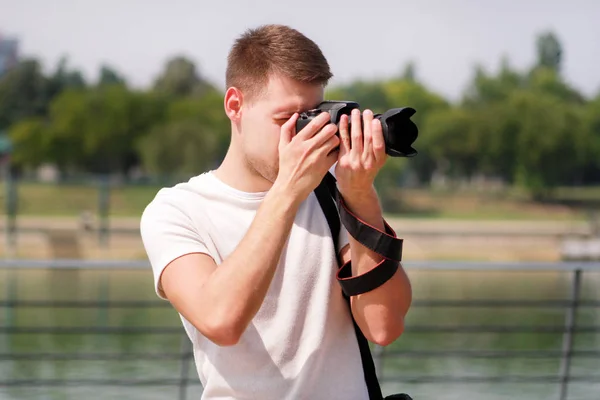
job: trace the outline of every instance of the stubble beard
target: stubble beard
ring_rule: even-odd
[[[248,166],[254,175],[260,176],[272,183],[274,183],[278,175],[278,163],[276,162],[271,165],[270,164],[258,159],[254,159],[250,157],[246,157],[246,162]]]

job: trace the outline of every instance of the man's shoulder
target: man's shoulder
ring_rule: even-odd
[[[191,207],[191,205],[197,205],[202,199],[204,194],[210,191],[211,182],[207,177],[207,172],[193,177],[186,181],[179,182],[171,186],[167,186],[160,188],[146,206],[143,211],[141,216],[142,222],[149,221],[159,218],[163,218],[177,214],[181,216],[190,217],[189,213],[193,210],[199,210],[199,207]]]
[[[182,181],[170,186],[166,186],[159,189],[156,193],[154,197],[149,203],[149,205],[182,204],[184,204],[189,201],[194,201],[198,198],[210,192],[214,185],[213,181],[209,177],[209,173],[207,172],[191,177],[186,181]]]

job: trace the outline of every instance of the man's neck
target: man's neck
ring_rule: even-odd
[[[237,150],[235,146],[230,146],[225,156],[223,161],[214,173],[216,177],[226,184],[238,190],[249,193],[264,192],[268,191],[271,187],[273,183],[266,179],[247,164],[242,154]]]

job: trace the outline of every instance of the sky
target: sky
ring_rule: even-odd
[[[563,73],[567,81],[588,96],[600,93],[600,0],[418,0],[321,1],[231,0],[211,1],[193,0],[0,0],[0,33],[19,39],[21,55],[39,58],[47,70],[53,69],[61,56],[67,56],[70,66],[81,70],[87,79],[96,79],[101,64],[108,64],[124,75],[133,86],[146,87],[152,83],[170,57],[182,54],[196,62],[199,73],[219,87],[223,87],[227,53],[236,37],[248,29],[267,23],[279,23],[294,27],[316,42],[327,57],[334,73],[333,85],[356,79],[384,79],[402,71],[408,62],[415,62],[418,79],[431,89],[452,100],[459,98],[472,78],[475,64],[481,64],[491,72],[496,71],[502,56],[507,56],[513,66],[519,69],[528,68],[535,60],[535,37],[549,29],[557,34],[564,50]]]

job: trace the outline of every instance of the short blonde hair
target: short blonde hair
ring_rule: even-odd
[[[327,85],[332,76],[329,65],[321,50],[316,43],[295,29],[282,25],[271,24],[248,30],[236,40],[229,53],[226,72],[226,87],[238,87],[247,97],[258,96],[266,86],[271,74],[281,74],[289,78],[305,83]]]

